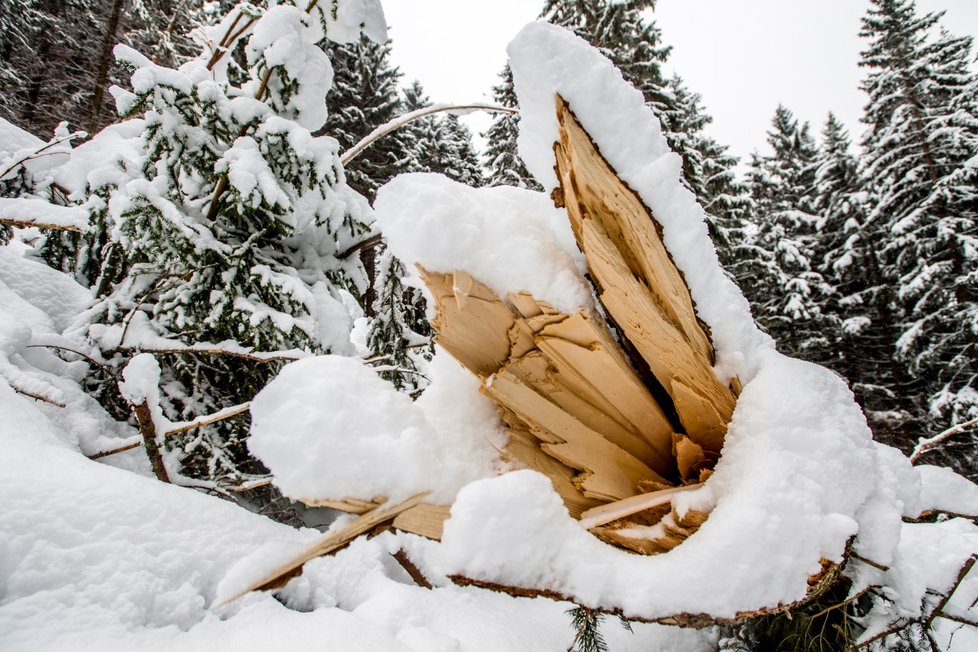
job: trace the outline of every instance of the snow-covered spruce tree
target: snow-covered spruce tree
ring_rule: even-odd
[[[0,14],[6,23],[0,27],[0,65],[7,72],[0,72],[0,103],[4,116],[34,133],[50,133],[59,122],[68,121],[73,128],[84,129],[92,133],[116,118],[108,88],[124,79],[124,71],[112,58],[113,47],[119,43],[143,48],[151,58],[172,65],[190,55],[191,43],[188,34],[195,26],[220,17],[210,10],[220,4],[204,0],[5,0],[0,5]]]
[[[756,208],[756,225],[751,240],[754,255],[738,276],[746,286],[745,293],[752,302],[755,318],[776,340],[780,349],[787,354],[821,362],[828,348],[826,332],[833,330],[820,306],[832,291],[815,267],[813,245],[816,218],[813,213],[812,197],[817,149],[807,124],[800,125],[787,108],[778,106],[767,139],[773,153],[753,156],[749,175]]]
[[[424,301],[420,292],[405,287],[402,280],[407,272],[398,259],[386,251],[382,241],[358,251],[367,272],[367,288],[362,297],[362,306],[370,321],[366,345],[387,369],[381,374],[399,388],[413,390],[422,386],[423,377],[419,370],[422,358],[430,355],[428,344],[430,332],[424,316]],[[375,129],[409,110],[408,102],[425,102],[420,86],[416,90],[417,97],[407,96],[402,100],[398,87],[400,73],[389,61],[390,43],[378,44],[365,37],[354,43],[333,45],[329,49],[335,69],[334,84],[326,99],[331,112],[323,129],[337,138],[343,150],[350,148]],[[372,201],[378,189],[399,173],[416,171],[440,171],[433,162],[438,147],[445,147],[445,138],[439,122],[428,119],[390,133],[373,143],[346,167],[348,183]],[[435,125],[434,134],[421,133],[431,125]]]
[[[869,96],[864,119],[868,127],[862,142],[865,150],[864,171],[870,194],[871,209],[868,224],[887,237],[879,243],[884,274],[898,280],[898,306],[903,315],[897,347],[899,356],[919,383],[919,396],[929,404],[929,435],[978,414],[978,260],[978,170],[966,165],[978,149],[978,79],[970,68],[972,39],[938,31],[941,14],[918,15],[913,0],[873,0],[860,34],[871,43],[862,54],[861,65],[869,71],[861,86]],[[956,466],[974,477],[978,463],[973,439],[965,454],[955,456]]]
[[[26,80],[22,67],[25,61],[17,58],[17,53],[26,51],[35,40],[44,23],[44,15],[39,9],[37,0],[0,0],[0,117],[13,121],[19,110],[17,98],[23,94]]]
[[[398,87],[400,72],[390,62],[390,42],[379,44],[362,36],[358,41],[346,44],[331,44],[328,49],[334,72],[333,84],[326,98],[329,113],[322,131],[338,139],[342,151],[349,149],[377,127],[388,122],[403,112]],[[377,190],[396,175],[410,170],[412,153],[403,131],[397,130],[374,142],[346,167],[348,184],[372,202]]]
[[[227,59],[211,56],[216,47],[176,69],[160,66],[127,47],[116,50],[133,68],[133,92],[116,92],[123,115],[145,115],[143,174],[112,193],[108,206],[118,258],[107,258],[102,271],[108,291],[91,313],[88,337],[116,362],[141,348],[161,349],[224,342],[223,349],[245,347],[260,352],[295,348],[313,352],[348,352],[354,294],[364,291],[366,279],[359,261],[336,257],[366,232],[367,203],[346,184],[335,138],[311,135],[326,122],[325,96],[333,74],[329,60],[317,43],[349,34],[330,12],[328,3],[309,12],[284,2],[263,11],[245,3],[207,33],[218,46],[234,49],[235,43],[222,38],[238,29],[248,66],[246,83],[236,87],[226,77]],[[161,355],[163,409],[174,422],[249,400],[275,372],[275,366],[224,354],[182,353]],[[168,453],[184,475],[206,482],[236,483],[259,468],[243,446],[248,427],[238,419],[167,438]],[[382,38],[382,23],[370,35]]]
[[[442,118],[445,147],[438,151],[439,160],[435,164],[443,169],[446,176],[461,183],[474,187],[479,187],[485,184],[478,155],[473,145],[471,132],[459,119],[457,115],[449,113]]]
[[[822,140],[816,162],[813,207],[818,216],[815,260],[818,270],[835,291],[823,302],[822,309],[840,329],[835,333],[827,332],[829,348],[823,362],[847,378],[877,437],[888,443],[896,443],[918,425],[919,405],[907,397],[912,394],[910,380],[896,357],[895,346],[899,332],[895,316],[895,290],[892,278],[884,277],[877,248],[886,236],[866,221],[867,213],[866,195],[856,156],[852,153],[849,135],[840,121],[830,113],[822,132]]]
[[[739,263],[748,253],[744,247],[747,225],[754,209],[748,186],[737,179],[735,171],[738,160],[726,152],[727,148],[705,134],[704,129],[713,119],[702,108],[699,95],[688,90],[677,75],[667,81],[674,100],[674,107],[667,116],[673,142],[684,143],[675,149],[685,152],[683,171],[684,178],[707,212],[707,223],[721,261],[727,271],[736,277]]]
[[[487,142],[484,158],[486,186],[507,185],[535,190],[541,190],[539,183],[530,175],[517,151],[517,144],[519,118],[519,114],[499,113],[494,118],[490,127],[483,135]],[[503,106],[516,108],[517,101],[513,85],[512,71],[507,63],[500,75],[500,83],[492,88],[494,102]]]

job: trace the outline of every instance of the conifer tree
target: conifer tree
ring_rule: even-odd
[[[830,113],[822,133],[822,141],[816,162],[813,204],[818,217],[818,233],[815,241],[817,269],[835,291],[821,307],[839,329],[827,333],[828,347],[823,361],[847,378],[877,437],[889,443],[897,443],[912,431],[920,408],[912,399],[912,386],[903,367],[896,359],[895,343],[899,333],[894,312],[895,296],[893,278],[884,277],[877,247],[886,236],[867,221],[867,204],[865,188],[856,156],[851,152],[850,138],[841,122]]]
[[[471,132],[459,119],[457,115],[447,113],[443,118],[442,132],[445,146],[436,150],[438,159],[434,165],[443,169],[446,176],[458,182],[474,187],[479,187],[485,184],[478,155],[473,145]]]
[[[228,0],[217,3],[198,0],[3,0],[0,4],[0,84],[0,115],[36,134],[50,133],[59,122],[68,121],[73,129],[83,129],[92,134],[116,118],[109,87],[123,82],[126,72],[113,60],[113,46],[121,43],[142,49],[155,61],[175,66],[196,52],[189,37],[192,29],[220,18],[214,8],[229,4]]]
[[[117,99],[125,116],[145,116],[142,173],[110,194],[108,205],[115,255],[106,258],[102,268],[104,296],[89,316],[88,336],[108,357],[124,355],[132,348],[177,348],[209,342],[232,353],[242,347],[261,352],[296,348],[312,352],[348,353],[353,294],[364,291],[366,278],[359,262],[336,257],[367,231],[368,205],[346,183],[335,138],[311,135],[327,120],[323,100],[332,74],[329,60],[318,44],[328,34],[329,16],[284,3],[264,11],[241,4],[242,22],[254,21],[249,33],[241,35],[247,77],[240,87],[227,79],[227,62],[210,60],[210,51],[176,69],[161,66],[128,48],[117,51],[133,68],[133,93],[119,93]],[[177,421],[249,400],[274,372],[276,367],[229,355],[184,353],[161,356],[163,407],[169,419]],[[201,429],[168,440],[169,454],[179,461],[181,472],[200,481],[238,482],[258,467],[243,445],[247,429],[239,420]],[[213,31],[217,34],[231,33],[234,13]]]
[[[518,114],[500,113],[494,119],[491,126],[483,135],[487,142],[484,158],[486,174],[486,184],[490,186],[507,185],[541,191],[543,189],[527,170],[517,151],[517,143],[519,118]],[[500,83],[492,88],[494,102],[503,106],[513,108],[518,107],[513,82],[512,71],[508,63],[500,74]]]
[[[712,119],[701,109],[699,96],[686,88],[679,77],[665,79],[661,68],[668,56],[670,48],[662,44],[661,31],[647,16],[648,10],[654,9],[654,0],[629,0],[621,3],[608,0],[546,0],[541,18],[570,29],[599,49],[620,69],[625,79],[642,92],[647,103],[659,117],[665,138],[673,150],[682,156],[684,180],[708,212],[710,229],[722,261],[729,272],[736,276],[740,273],[739,263],[747,252],[743,243],[744,222],[751,212],[751,201],[746,186],[737,182],[734,170],[737,160],[728,155],[723,147],[704,134],[704,128]]]
[[[755,154],[751,163],[750,175],[753,198],[756,204],[756,231],[751,242],[755,255],[743,277],[747,281],[746,294],[753,303],[755,318],[775,339],[784,353],[821,362],[821,352],[826,350],[827,315],[822,312],[821,305],[832,291],[814,265],[813,237],[816,221],[812,199],[815,173],[816,147],[807,124],[799,125],[790,110],[780,105],[775,114],[767,139],[773,153],[765,156]]]
[[[866,223],[883,236],[878,251],[884,275],[897,281],[898,293],[894,311],[901,319],[896,347],[900,358],[919,383],[918,396],[928,404],[930,435],[956,422],[978,415],[978,273],[976,266],[978,214],[978,171],[965,164],[978,150],[978,80],[970,68],[972,39],[953,36],[938,28],[942,14],[918,15],[913,0],[872,0],[860,34],[870,42],[860,63],[869,71],[862,86],[867,93],[864,174],[869,187],[871,208]],[[974,462],[962,462],[959,467],[974,473]]]
[[[371,312],[372,316],[367,344],[373,356],[382,358],[389,370],[380,373],[397,388],[411,391],[424,388],[423,361],[430,360],[433,351],[431,341],[432,332],[425,314],[426,301],[419,289],[403,284],[407,271],[402,263],[382,243],[377,250],[378,259],[374,301]],[[440,123],[435,117],[429,116],[409,123],[399,130],[410,152],[408,172],[444,172],[433,168],[435,158],[430,154],[445,144]],[[402,91],[402,113],[408,113],[429,106],[430,102],[419,82],[416,80]]]
[[[737,179],[735,171],[737,159],[727,153],[727,149],[705,134],[704,129],[713,119],[702,109],[700,96],[689,91],[678,76],[673,76],[668,83],[676,107],[668,115],[673,142],[682,143],[676,150],[686,152],[683,169],[684,178],[707,212],[707,223],[721,261],[727,271],[735,276],[739,268],[738,264],[747,253],[744,247],[747,224],[752,214],[753,206],[747,185]]]
[[[343,151],[353,146],[377,127],[404,113],[398,87],[401,72],[389,63],[391,43],[377,44],[365,36],[353,43],[331,45],[329,51],[335,73],[333,85],[326,99],[330,112],[323,130],[337,138]],[[396,130],[373,143],[346,167],[348,184],[363,195],[372,203],[378,189],[396,175],[412,169],[412,152],[402,130]]]

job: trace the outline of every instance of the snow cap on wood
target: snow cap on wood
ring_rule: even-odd
[[[748,304],[734,283],[723,272],[707,230],[704,210],[681,181],[682,160],[669,148],[656,116],[645,103],[642,93],[627,83],[614,65],[583,40],[568,31],[543,22],[527,24],[508,48],[520,110],[519,151],[528,168],[548,192],[559,186],[554,169],[554,143],[559,141],[559,126],[554,104],[557,94],[565,100],[615,172],[640,198],[662,227],[665,244],[688,285],[700,319],[710,327],[717,356],[717,371],[724,382],[737,375],[745,383],[756,370],[756,353],[761,346],[771,346],[769,338],[758,330],[750,315]]]

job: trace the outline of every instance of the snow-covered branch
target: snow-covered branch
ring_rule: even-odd
[[[64,136],[55,138],[11,163],[0,173],[0,179],[4,178],[18,167],[42,154],[46,150],[52,147],[77,138],[83,138],[87,136],[87,132],[81,131],[77,131]]]
[[[344,166],[349,164],[353,159],[374,142],[384,136],[412,122],[437,113],[446,112],[460,115],[480,110],[491,112],[518,114],[517,109],[496,104],[484,103],[472,103],[468,104],[438,104],[425,107],[402,115],[376,128],[342,155],[340,160]]]
[[[933,437],[919,440],[910,457],[910,462],[915,463],[923,455],[932,450],[949,438],[962,432],[978,424],[978,417],[953,426]]]

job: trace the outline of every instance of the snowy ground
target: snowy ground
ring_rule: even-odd
[[[377,651],[565,650],[573,638],[567,604],[541,599],[519,599],[477,589],[457,587],[431,571],[435,590],[420,589],[390,556],[403,546],[422,564],[432,546],[415,536],[386,534],[371,540],[360,540],[336,556],[315,561],[281,595],[284,604],[269,594],[251,595],[225,608],[213,607],[227,571],[257,550],[294,550],[320,534],[313,530],[296,530],[255,515],[227,501],[156,481],[140,449],[92,462],[85,455],[112,448],[136,433],[112,421],[77,385],[82,369],[30,344],[50,341],[87,302],[87,292],[63,275],[23,256],[24,246],[16,243],[0,249],[0,382],[0,543],[0,647],[4,650],[232,650],[307,649]],[[605,629],[613,650],[711,650],[712,634],[637,624],[632,635],[610,620]],[[65,409],[16,393],[11,386],[63,403]]]

